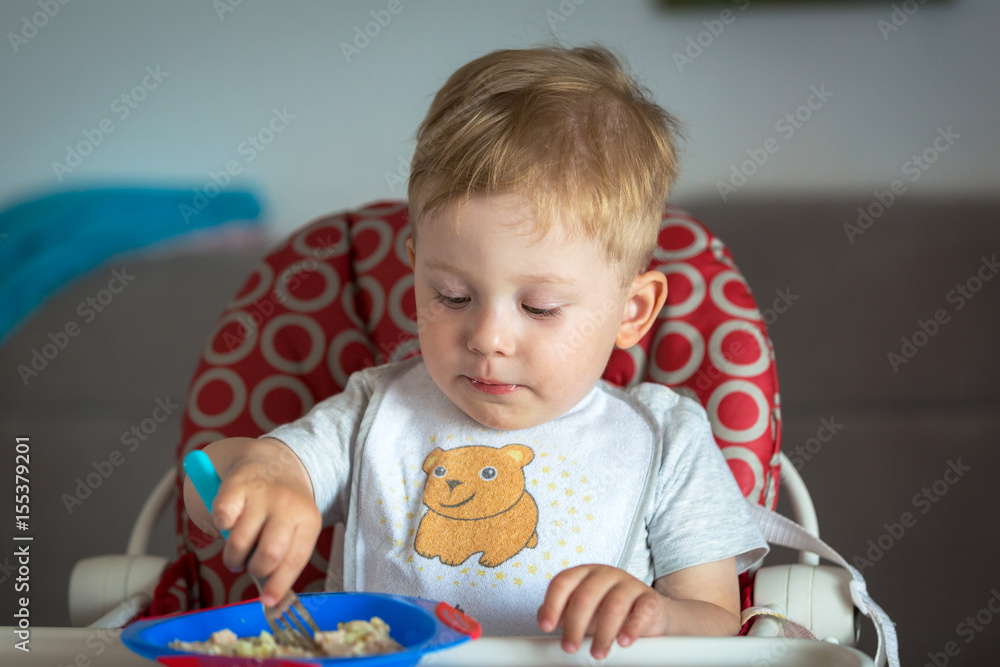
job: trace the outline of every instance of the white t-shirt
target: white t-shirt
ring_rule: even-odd
[[[619,567],[648,584],[677,570],[734,556],[740,573],[755,565],[768,552],[766,544],[713,437],[703,407],[659,384],[644,383],[623,391],[602,381],[568,413],[546,424],[515,431],[488,430],[455,407],[434,384],[419,358],[354,373],[343,392],[316,405],[306,416],[267,434],[286,443],[301,458],[312,479],[316,502],[327,524],[344,523],[344,553],[332,553],[326,588],[389,592],[446,601],[476,618],[489,635],[538,635],[536,615],[550,577],[567,567],[596,561]]]

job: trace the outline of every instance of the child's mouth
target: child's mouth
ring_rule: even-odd
[[[481,392],[493,395],[502,395],[512,393],[521,388],[522,385],[501,383],[493,380],[481,379],[474,379],[467,376],[464,376],[471,387]]]

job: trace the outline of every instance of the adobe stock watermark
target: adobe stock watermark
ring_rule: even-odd
[[[598,310],[587,313],[584,321],[568,336],[561,340],[556,348],[562,360],[572,356],[585,346],[587,341],[594,336],[607,321],[613,316],[617,309],[617,304],[611,300],[607,300]]]
[[[561,0],[558,5],[556,11],[548,9],[544,12],[551,32],[555,32],[557,24],[565,22],[574,14],[578,7],[584,4],[587,0]]]
[[[30,380],[38,376],[49,367],[69,345],[72,339],[80,335],[82,327],[93,322],[136,277],[123,268],[111,270],[111,277],[106,286],[79,303],[75,311],[81,320],[70,319],[60,328],[47,334],[48,341],[32,349],[28,360],[15,368],[24,386],[28,386]]]
[[[901,28],[928,0],[904,0],[904,2],[890,6],[892,10],[888,20],[880,18],[876,22],[876,26],[879,30],[885,42],[888,42],[890,35]]]
[[[788,664],[784,659],[790,648],[793,648],[795,642],[800,640],[784,636],[778,636],[773,638],[769,638],[765,648],[758,649],[750,661],[750,667],[770,667],[776,664]]]
[[[843,228],[849,242],[853,245],[857,237],[862,235],[875,224],[897,200],[902,195],[907,192],[907,185],[900,179],[895,179],[887,190],[873,192],[874,198],[867,206],[858,206],[858,216],[855,224],[845,223]],[[910,183],[916,183],[938,160],[942,154],[949,150],[962,135],[955,133],[949,125],[947,128],[937,127],[937,135],[925,149],[904,162],[901,167],[903,175],[908,177]]]
[[[8,40],[15,54],[19,53],[20,49],[36,36],[40,30],[47,26],[50,20],[55,18],[60,12],[62,7],[68,5],[71,0],[38,0],[37,4],[41,11],[37,11],[30,16],[22,16],[20,30],[16,33],[10,30],[7,34]]]
[[[239,143],[236,150],[244,160],[230,159],[222,170],[209,172],[209,179],[199,188],[193,189],[194,195],[189,203],[178,204],[178,210],[185,223],[189,224],[192,217],[200,215],[221,192],[232,183],[232,178],[242,173],[244,166],[253,162],[273,142],[277,135],[281,134],[297,116],[288,112],[286,105],[279,110],[276,106],[272,108],[272,114],[269,120],[256,132],[247,136],[245,140]]]
[[[798,444],[789,457],[790,462],[795,466],[796,470],[801,471],[807,462],[811,461],[821,450],[824,444],[829,443],[840,431],[844,429],[844,425],[836,422],[835,415],[828,418],[821,418],[820,425],[813,437],[809,438],[803,443]]]
[[[332,238],[328,236],[322,240],[320,247],[314,248],[308,257],[298,265],[298,272],[282,277],[282,285],[271,290],[266,297],[255,302],[250,312],[243,312],[235,318],[240,327],[237,334],[227,332],[223,333],[222,340],[230,353],[239,348],[248,337],[270,319],[278,305],[283,305],[291,292],[295,292],[299,287],[318,267],[318,262],[323,261],[336,251]]]
[[[82,130],[83,139],[74,145],[66,144],[64,162],[52,161],[51,166],[59,182],[81,165],[86,157],[93,153],[96,148],[103,143],[105,137],[116,130],[115,120],[109,115],[99,121],[95,127]],[[139,83],[117,97],[110,104],[110,111],[120,123],[128,118],[148,96],[150,92],[155,91],[170,74],[161,70],[159,65],[146,67],[145,74]]]
[[[770,325],[777,321],[779,316],[789,311],[792,306],[801,296],[792,293],[790,286],[783,289],[774,290],[776,295],[770,306],[760,311],[765,323]]]
[[[97,659],[102,655],[112,646],[120,643],[121,628],[93,628],[84,641],[87,650],[78,652],[71,659],[67,658],[64,666],[61,658],[56,667],[96,667],[107,663]],[[124,601],[124,613],[126,617],[134,617],[149,607],[152,600],[146,592],[136,592]]]
[[[353,32],[353,38],[351,42],[341,41],[339,47],[348,64],[365,49],[391,24],[394,16],[398,16],[406,8],[400,0],[389,0],[384,8],[377,10],[373,9],[369,12],[373,19],[361,25],[355,25]]]
[[[702,24],[705,29],[692,36],[687,37],[686,46],[683,52],[673,51],[672,58],[679,73],[683,73],[684,68],[694,63],[723,33],[728,26],[734,23],[739,14],[728,8],[721,11],[716,19],[703,20]],[[739,12],[745,11],[750,5],[750,0],[730,0],[737,8]]]
[[[991,624],[994,617],[1000,613],[1000,593],[995,586],[989,591],[990,596],[984,605],[973,615],[968,616],[956,625],[955,634],[964,640],[964,644],[968,645]],[[961,653],[961,647],[956,641],[952,640],[945,643],[941,651],[927,652],[928,661],[924,663],[924,667],[946,667],[950,661]]]
[[[913,528],[917,522],[917,517],[912,511],[904,511],[897,521],[883,523],[884,532],[874,539],[868,539],[867,550],[862,554],[853,556],[852,564],[861,572],[879,562],[904,536],[908,530]],[[948,460],[944,471],[941,477],[912,496],[911,505],[914,510],[918,510],[921,515],[927,514],[972,468],[963,464],[959,458],[954,461]]]
[[[64,492],[60,498],[66,509],[68,515],[72,515],[75,508],[82,506],[85,501],[125,463],[128,455],[136,451],[168,420],[181,409],[181,404],[172,402],[168,395],[165,399],[157,398],[154,402],[154,407],[149,415],[122,433],[119,439],[123,449],[113,449],[102,459],[92,461],[90,466],[93,470],[75,479],[76,485],[72,493]]]
[[[970,277],[954,286],[945,296],[946,302],[952,305],[951,313],[947,308],[937,308],[928,320],[918,319],[916,330],[909,336],[901,336],[901,345],[899,351],[891,351],[886,354],[892,372],[898,374],[902,366],[909,363],[940,331],[942,327],[952,320],[952,314],[962,310],[1000,270],[1000,266],[995,253],[990,257],[982,256],[978,267]]]
[[[410,168],[410,160],[400,154],[397,159],[397,167],[395,171],[385,170],[384,175],[386,183],[392,193],[395,193],[397,186],[403,186],[405,191],[408,180]]]
[[[237,8],[243,4],[243,0],[213,0],[212,5],[220,22],[224,21],[227,14],[235,12]]]
[[[746,150],[748,158],[739,164],[731,164],[731,172],[727,181],[717,180],[716,186],[723,202],[747,183],[749,178],[756,174],[769,160],[774,155],[778,153],[782,145],[780,140],[774,137],[767,137],[760,147]],[[784,115],[775,122],[774,131],[786,142],[791,140],[797,131],[801,129],[834,95],[824,84],[811,86],[804,103]]]

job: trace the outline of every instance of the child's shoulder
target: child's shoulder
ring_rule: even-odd
[[[641,382],[624,390],[630,395],[655,413],[668,412],[679,414],[690,413],[697,416],[705,416],[705,410],[697,399],[664,385],[651,382]]]
[[[702,430],[707,426],[710,430],[709,420],[705,409],[698,400],[664,385],[650,382],[642,382],[624,390],[632,399],[640,403],[653,417],[661,427],[666,429],[665,435],[674,435],[691,429]]]

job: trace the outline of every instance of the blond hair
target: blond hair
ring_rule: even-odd
[[[459,207],[472,196],[523,193],[533,207],[539,232],[546,232],[557,218],[571,222],[571,232],[595,239],[602,244],[607,261],[621,269],[625,282],[644,270],[655,248],[663,207],[679,167],[674,144],[679,132],[678,121],[649,98],[649,92],[625,73],[618,58],[602,46],[580,48],[544,47],[520,50],[497,50],[458,68],[436,95],[418,131],[407,190],[414,233],[422,219],[457,201]]]

